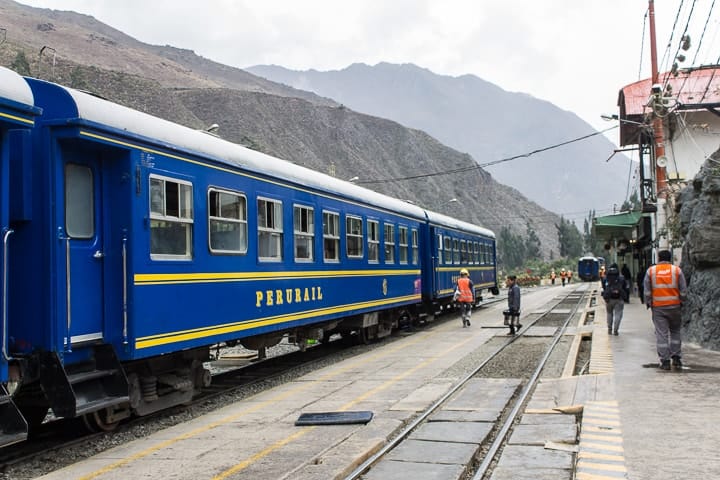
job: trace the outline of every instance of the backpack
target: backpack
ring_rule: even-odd
[[[608,280],[608,283],[606,291],[607,293],[607,298],[614,299],[618,299],[623,298],[623,284],[624,282],[619,275],[612,280]]]

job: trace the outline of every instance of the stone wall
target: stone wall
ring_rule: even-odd
[[[690,185],[683,189],[680,193],[676,207],[680,223],[680,233],[685,240],[683,250],[681,266],[688,281],[688,299],[683,305],[684,339],[710,349],[720,350],[720,150],[708,159]]]

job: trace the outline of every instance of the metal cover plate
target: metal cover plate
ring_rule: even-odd
[[[331,412],[309,413],[302,413],[295,423],[295,426],[320,425],[362,424],[368,423],[373,418],[373,412],[369,411],[347,411],[343,412]]]

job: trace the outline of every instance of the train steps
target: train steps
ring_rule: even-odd
[[[89,361],[81,364],[64,367],[55,353],[48,354],[48,361],[43,363],[40,376],[43,387],[55,416],[69,418],[91,413],[98,410],[129,402],[129,391],[127,379],[111,345],[105,345],[92,346],[93,351]]]

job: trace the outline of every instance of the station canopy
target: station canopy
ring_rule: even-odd
[[[630,239],[642,216],[642,212],[638,211],[632,211],[594,218],[593,227],[596,237],[607,240],[618,239]]]

